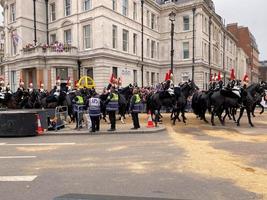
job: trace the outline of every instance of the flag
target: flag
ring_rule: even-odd
[[[235,80],[235,75],[233,67],[231,70],[230,77],[231,80]]]

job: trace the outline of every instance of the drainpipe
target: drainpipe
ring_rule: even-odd
[[[209,65],[209,80],[212,74],[211,61],[211,26],[212,22],[211,19],[211,15],[209,18],[209,59],[208,57],[209,61],[208,59]]]
[[[193,62],[192,69],[192,81],[194,81],[194,77],[195,65],[195,13],[196,9],[195,7],[192,9],[193,13],[193,53],[192,64]]]
[[[49,44],[49,29],[48,24],[49,26],[49,19],[48,4],[48,0],[45,0],[46,10],[46,30],[47,44]]]
[[[36,19],[36,0],[33,0],[33,5],[34,19],[34,44],[36,47],[37,41],[37,34]]]

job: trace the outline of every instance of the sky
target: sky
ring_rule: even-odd
[[[215,7],[217,13],[224,19],[226,23],[233,23],[237,22],[241,26],[247,26],[255,37],[257,42],[260,53],[260,60],[267,60],[267,21],[266,23],[267,17],[267,0],[213,0]],[[0,15],[0,21],[2,25],[2,15]],[[2,13],[2,8],[0,8],[0,13]]]
[[[234,23],[238,22],[239,26],[244,26],[249,27],[249,29],[256,39],[260,53],[260,60],[267,60],[267,4],[267,0],[213,0],[215,7],[216,13],[220,15],[225,20],[226,24],[230,23]]]

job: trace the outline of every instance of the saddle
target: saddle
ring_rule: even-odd
[[[171,93],[167,90],[159,92],[159,98],[162,99],[169,98],[174,96],[174,92]]]
[[[220,91],[221,95],[225,96],[223,97],[237,98],[241,98],[241,93],[239,88],[235,87],[231,89],[229,88],[224,88]]]

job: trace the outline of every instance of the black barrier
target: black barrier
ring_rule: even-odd
[[[0,137],[15,137],[32,136],[36,136],[37,134],[36,130],[37,124],[37,119],[36,114],[24,112],[15,112],[5,111],[0,114]]]
[[[95,195],[77,194],[67,194],[62,196],[54,198],[54,200],[186,200],[184,199],[169,199],[163,198],[145,197],[139,197],[121,196],[115,196],[99,195]],[[189,200],[188,198],[187,200]]]

